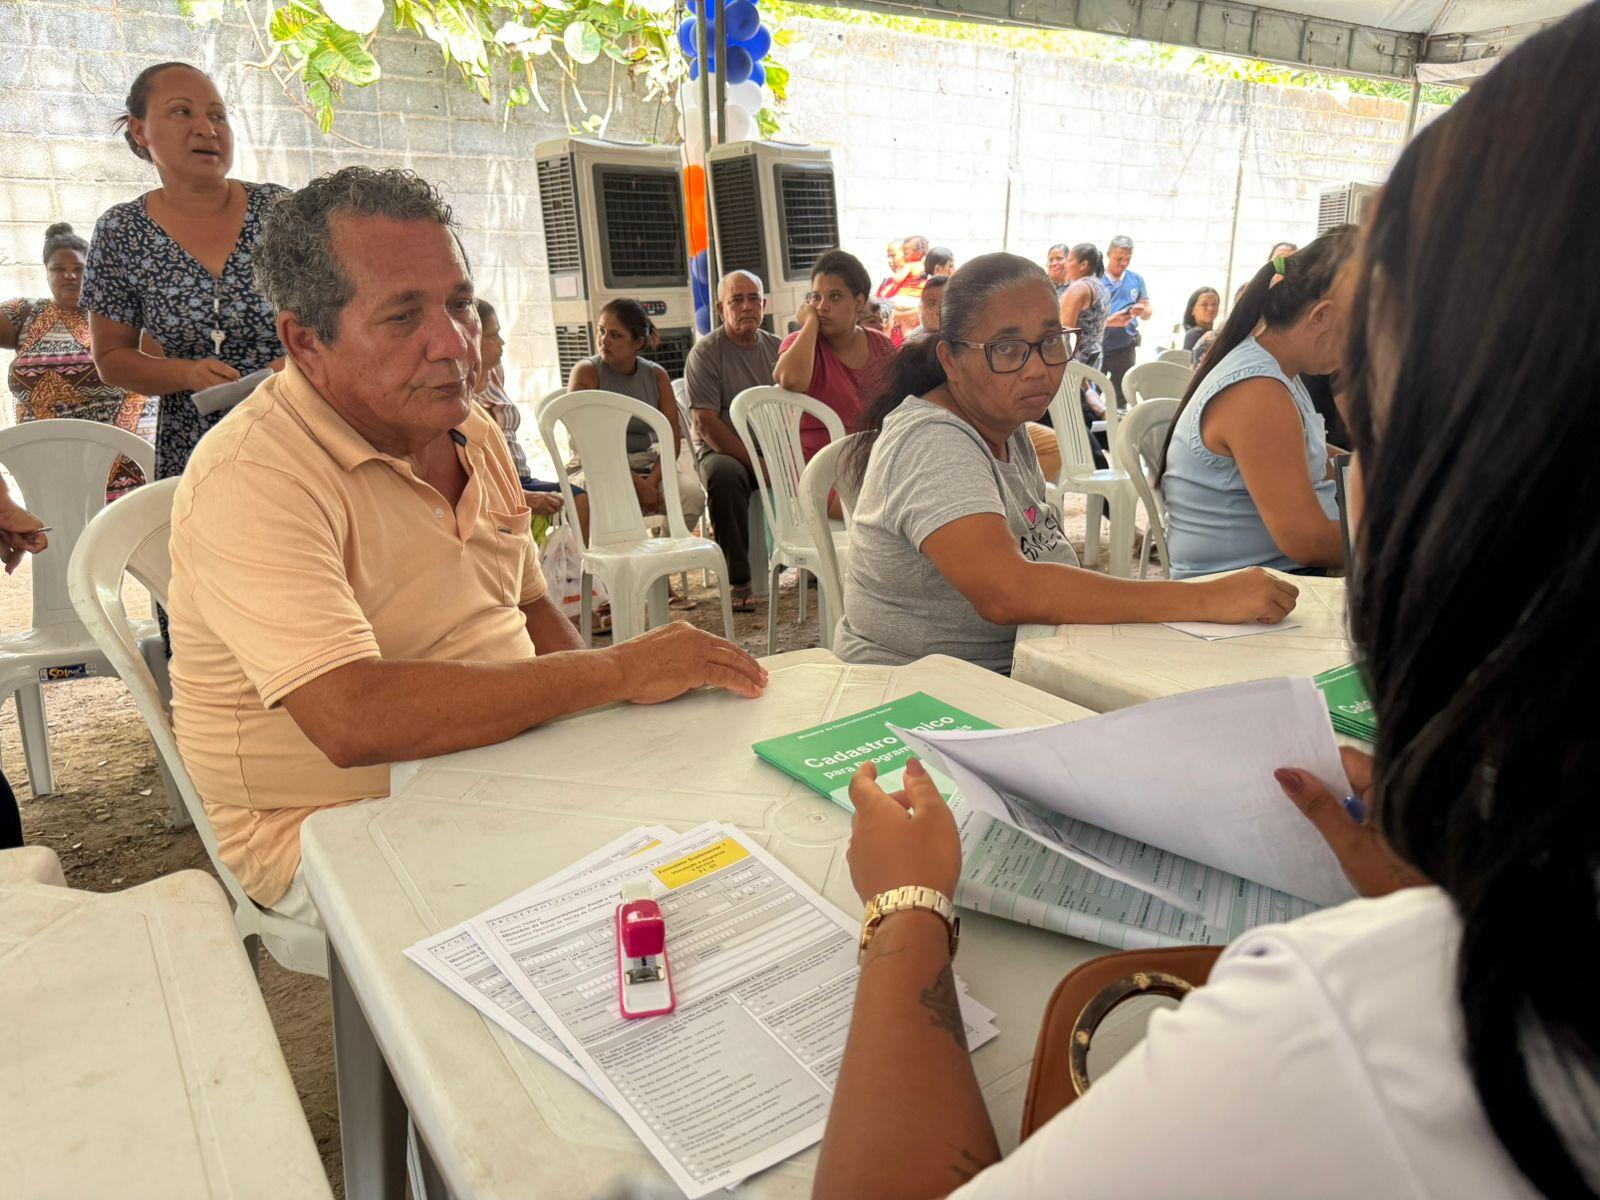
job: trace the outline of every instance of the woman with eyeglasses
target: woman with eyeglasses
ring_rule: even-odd
[[[1600,1007],[1593,984],[1600,955],[1600,741],[1582,701],[1600,668],[1600,477],[1592,467],[1600,420],[1590,347],[1600,340],[1600,290],[1550,291],[1550,263],[1579,280],[1600,275],[1600,106],[1593,97],[1600,5],[1591,4],[1518,47],[1408,146],[1365,222],[1357,261],[1340,282],[1354,316],[1346,356],[1347,405],[1363,488],[1351,492],[1358,532],[1350,630],[1366,661],[1379,730],[1373,759],[1347,750],[1346,771],[1364,803],[1347,806],[1293,762],[1275,773],[1286,797],[1315,825],[1362,899],[1242,935],[1176,1011],[1155,1014],[1143,1041],[1004,1159],[969,1056],[955,1008],[949,933],[940,914],[913,906],[884,917],[870,937],[815,1177],[814,1197],[977,1200],[1370,1198],[1374,1200],[1570,1200],[1600,1197]],[[851,876],[863,900],[909,884],[953,894],[962,859],[951,813],[925,774],[908,769],[906,793],[887,796],[864,767],[852,784]],[[1498,265],[1493,289],[1481,286],[1487,260]]]
[[[1343,545],[1335,495],[1334,462],[1325,425],[1302,376],[1324,376],[1340,369],[1347,315],[1333,284],[1356,248],[1355,226],[1337,227],[1291,255],[1274,257],[1253,276],[1194,376],[1171,425],[1158,476],[1167,510],[1167,537],[1173,578],[1184,579],[1253,565],[1318,576],[1343,564]]]
[[[861,262],[846,251],[835,249],[820,254],[813,267],[810,294],[798,314],[800,329],[784,338],[773,374],[776,386],[820,400],[839,415],[847,432],[855,430],[865,405],[880,387],[895,348],[888,335],[861,325],[871,292],[871,280]],[[803,453],[807,461],[830,440],[822,424],[809,416],[802,418],[800,432]]]
[[[1185,620],[1277,623],[1294,607],[1297,589],[1261,570],[1195,583],[1125,581],[1082,569],[1045,497],[1045,481],[1024,424],[1042,417],[1074,352],[1074,334],[1062,327],[1054,287],[1040,266],[1012,254],[993,253],[970,260],[944,287],[941,330],[906,345],[896,358],[887,387],[869,408],[844,463],[845,475],[860,484],[837,655],[851,663],[903,664],[932,653],[950,655],[1009,673],[1017,625]]]

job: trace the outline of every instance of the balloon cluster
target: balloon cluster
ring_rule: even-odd
[[[715,54],[717,15],[726,30],[727,51],[726,78],[730,85],[752,80],[759,88],[765,81],[765,69],[761,64],[773,44],[771,35],[761,22],[756,0],[710,0],[713,11],[712,24],[708,31],[708,62],[704,65],[714,72],[718,70]],[[696,15],[685,18],[678,30],[679,46],[690,60],[690,80],[698,80],[703,65],[699,60],[699,6],[695,0],[690,0],[689,10]]]
[[[677,30],[678,45],[690,62],[689,79],[698,83],[703,68],[710,71],[713,96],[718,74],[725,80],[723,128],[718,131],[718,142],[745,141],[757,136],[756,115],[765,104],[763,62],[772,47],[771,33],[762,23],[756,0],[687,0],[691,14]],[[705,178],[702,164],[706,148],[701,98],[698,86],[683,85],[677,90],[686,160],[685,187],[689,216],[689,244],[696,327],[701,334],[708,334],[712,328],[709,266],[705,222]],[[707,28],[707,57],[703,64],[698,51],[702,2],[711,15],[712,24]],[[725,62],[720,70],[716,58],[716,25],[719,20],[726,32]]]

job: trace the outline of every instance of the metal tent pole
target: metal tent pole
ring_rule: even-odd
[[[707,67],[710,44],[707,28],[706,11],[716,0],[700,0],[699,15],[696,25],[698,59],[701,68],[698,83],[700,88],[703,131],[703,148],[701,166],[705,181],[706,228],[707,236],[708,291],[715,297],[716,280],[720,275],[720,264],[717,252],[717,241],[714,225],[707,153],[712,145],[712,122],[710,76]]]
[[[1402,145],[1409,144],[1415,134],[1419,115],[1421,86],[1420,79],[1413,79]]]

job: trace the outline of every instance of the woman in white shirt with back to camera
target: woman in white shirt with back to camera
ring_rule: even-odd
[[[1600,342],[1600,290],[1548,292],[1551,262],[1576,279],[1599,277],[1600,106],[1590,96],[1592,65],[1600,56],[1600,3],[1526,41],[1412,143],[1395,168],[1341,285],[1349,299],[1348,397],[1357,458],[1351,510],[1359,520],[1351,598],[1352,634],[1368,664],[1379,730],[1374,757],[1345,752],[1364,818],[1291,762],[1276,774],[1283,791],[1323,835],[1363,899],[1241,936],[1178,1010],[1154,1016],[1145,1041],[1003,1160],[956,1016],[947,931],[939,915],[915,908],[885,916],[870,944],[815,1180],[817,1197],[1102,1198],[1559,1198],[1600,1196],[1600,804],[1600,740],[1580,700],[1600,673],[1600,477],[1592,467],[1600,422],[1591,358],[1570,349]],[[852,878],[863,899],[909,884],[953,894],[962,859],[950,812],[922,772],[910,772],[906,793],[886,796],[865,767],[853,782]],[[1499,263],[1494,289],[1479,287],[1484,261]]]

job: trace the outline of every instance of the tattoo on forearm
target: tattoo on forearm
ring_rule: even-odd
[[[941,967],[932,985],[921,990],[918,1000],[928,1012],[930,1022],[934,1027],[948,1031],[958,1046],[965,1051],[966,1047],[964,1023],[960,1012],[958,995],[951,967],[947,964]]]
[[[965,1147],[959,1147],[947,1142],[947,1148],[955,1152],[960,1160],[949,1164],[953,1174],[963,1183],[969,1181],[985,1169],[989,1164]]]

